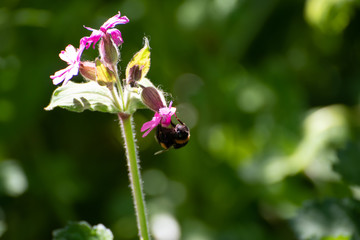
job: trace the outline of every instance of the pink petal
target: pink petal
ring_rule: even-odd
[[[112,28],[119,24],[125,24],[129,22],[129,19],[125,16],[121,17],[121,15],[120,10],[117,15],[114,16],[109,19],[102,25],[100,29],[102,29],[102,28],[106,30],[110,28]]]
[[[85,29],[92,31],[92,33],[89,38],[88,36],[86,39],[86,49],[88,49],[93,43],[93,47],[95,50],[95,45],[100,39],[102,37],[106,34],[108,30],[111,35],[113,40],[115,44],[119,46],[123,42],[120,31],[116,29],[109,29],[114,27],[119,24],[125,24],[129,22],[129,19],[125,16],[121,17],[121,13],[119,11],[118,14],[112,17],[105,22],[100,28],[100,30],[98,30],[88,27],[84,26]]]
[[[71,67],[72,66],[68,66],[67,68],[60,70],[54,73],[56,74],[53,75],[49,77],[52,79],[53,79],[53,84],[56,85],[57,85],[62,82],[67,78],[68,78],[68,72],[70,71]]]
[[[123,42],[122,35],[121,37],[121,32],[117,29],[111,29],[107,31],[110,35],[111,34],[112,39],[117,46],[120,46]]]
[[[141,132],[147,131],[143,134],[142,138],[143,137],[147,136],[150,132],[152,130],[158,125],[160,124],[161,118],[156,112],[155,115],[152,119],[151,121],[145,122],[141,128]]]
[[[141,128],[141,132],[143,132],[152,127],[153,125],[153,121],[151,120],[152,121],[145,122]]]
[[[169,116],[163,116],[161,123],[162,126],[164,127],[168,127],[170,125],[171,121],[171,115]]]
[[[159,111],[160,115],[171,115],[171,116],[176,112],[176,108],[175,107],[171,107],[171,108],[166,107],[164,108],[160,108]]]
[[[56,85],[57,85],[62,82],[64,86],[73,76],[78,74],[78,65],[70,65],[64,69],[58,70],[60,71],[55,72],[55,74],[49,77],[53,80],[53,84]]]
[[[80,44],[79,48],[77,52],[77,56],[76,61],[80,63],[81,57],[82,54],[85,48],[87,43],[87,39],[88,39],[87,37],[83,37],[80,41]]]
[[[65,73],[69,70],[66,68],[61,70],[60,70],[54,73],[55,74],[50,76],[50,77],[53,81],[54,86],[55,85],[57,85],[62,82],[63,82],[65,78]]]
[[[159,109],[159,112],[155,112],[155,114],[151,121],[144,123],[141,129],[141,132],[147,131],[143,134],[143,137],[147,136],[150,131],[160,124],[164,127],[168,127],[171,123],[171,119],[172,115],[174,115],[176,111],[176,108],[174,107],[170,107],[172,106],[172,102],[170,102],[169,107],[164,107]]]
[[[151,127],[153,128],[149,128],[142,136],[143,138],[147,136],[155,127]]]
[[[88,37],[83,37],[86,38],[86,49],[88,49],[91,45],[92,44],[93,44],[93,48],[95,49],[95,45],[100,39],[103,35],[104,33],[101,31],[90,28],[83,26],[87,29],[92,31],[92,34]]]
[[[172,114],[173,115],[174,115],[176,111],[176,109],[175,107],[171,107],[172,105],[172,100],[169,105],[169,107],[160,108],[159,111],[159,113],[162,117],[161,124],[162,126],[167,127],[170,125],[171,121]]]
[[[150,121],[144,123],[141,129],[141,133],[142,132],[149,128],[153,128],[157,126],[160,122],[161,118],[156,117],[152,117],[154,118]]]
[[[67,73],[65,78],[63,82],[63,85],[67,84],[68,81],[74,76],[78,74],[79,69],[79,65],[74,65]]]
[[[175,114],[176,110],[175,106],[174,108],[173,106],[170,110],[169,115],[171,116]]]
[[[93,31],[98,31],[98,30],[88,27],[87,27],[84,25],[82,26],[88,30]]]
[[[68,45],[64,50],[60,52],[59,56],[61,59],[69,64],[73,63],[76,58],[77,52],[74,46],[70,45]]]

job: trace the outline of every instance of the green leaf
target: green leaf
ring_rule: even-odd
[[[56,89],[53,93],[50,103],[45,109],[46,111],[52,110],[56,107],[60,107],[68,110],[77,112],[81,112],[87,109],[94,111],[106,112],[111,113],[117,113],[121,111],[117,106],[114,100],[110,90],[105,86],[101,86],[97,83],[92,81],[85,83],[76,83],[69,81],[65,86],[61,86]]]
[[[329,34],[338,34],[342,32],[348,25],[354,12],[356,1],[320,0],[307,0],[305,8],[305,17],[309,24],[319,29],[324,33]]]
[[[126,70],[126,79],[129,79],[130,75],[130,71],[133,67],[137,66],[141,71],[141,75],[139,79],[141,79],[145,77],[149,70],[150,66],[150,48],[148,39],[145,36],[144,41],[144,46],[140,51],[136,53],[128,64]]]
[[[358,239],[359,229],[359,224],[358,219],[360,219],[360,202],[350,199],[328,199],[324,201],[312,201],[306,202],[292,221],[292,227],[297,235],[298,239],[309,239],[313,240],[332,239]]]
[[[351,240],[351,236],[339,236],[335,237],[329,236],[331,237],[326,237],[320,239],[322,240]]]
[[[124,93],[124,94],[128,100],[126,103],[126,106],[125,113],[129,114],[133,114],[137,109],[142,109],[147,108],[143,103],[142,101],[139,93],[137,93],[138,89],[133,89],[129,90],[125,90]]]
[[[333,165],[333,169],[341,175],[342,179],[346,182],[350,184],[360,185],[360,173],[359,175],[360,170],[359,165],[360,147],[360,143],[350,142],[344,148],[338,151],[338,155],[339,161]]]
[[[138,83],[142,86],[145,87],[152,87],[156,88],[150,80],[146,78],[142,78]]]
[[[97,226],[92,227],[86,222],[84,221],[80,221],[82,222],[72,222],[68,224],[65,228],[53,231],[53,240],[113,240],[113,236],[112,232],[103,225],[101,224],[95,225]]]

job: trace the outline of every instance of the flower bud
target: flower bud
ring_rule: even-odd
[[[94,62],[84,61],[86,62],[80,62],[79,71],[80,73],[85,79],[93,81],[96,81],[96,66]]]
[[[108,87],[111,90],[113,88],[113,84],[116,82],[116,78],[115,73],[104,64],[100,59],[96,59],[96,63],[95,61],[96,67],[96,81],[97,81],[99,85]]]
[[[156,112],[158,112],[160,108],[162,108],[166,107],[166,106],[163,94],[160,91],[153,87],[144,87],[141,93],[141,97],[144,104],[152,110]]]
[[[145,38],[144,41],[144,47],[134,55],[130,62],[128,63],[125,74],[126,76],[126,84],[128,84],[132,87],[136,87],[136,82],[142,80],[140,79],[144,79],[149,70],[150,66],[150,49],[149,42],[147,38]]]
[[[132,87],[137,87],[136,82],[140,80],[142,76],[142,70],[143,66],[139,67],[139,65],[134,65],[134,66],[130,68],[129,73],[128,80],[127,78],[127,83]]]
[[[112,39],[110,34],[106,33],[102,38],[100,42],[99,49],[99,51],[101,58],[105,63],[110,65],[111,66],[117,63],[120,57],[120,53],[117,47],[114,43]]]

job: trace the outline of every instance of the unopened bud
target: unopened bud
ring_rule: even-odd
[[[130,68],[129,73],[128,80],[127,78],[127,83],[132,87],[136,87],[136,82],[140,80],[142,75],[142,70],[143,66],[141,67],[138,66],[140,65],[134,65],[134,66]]]
[[[156,112],[158,112],[160,108],[162,108],[166,107],[165,101],[163,95],[160,91],[153,87],[144,87],[141,93],[141,97],[144,104],[152,110]]]
[[[94,62],[84,61],[86,62],[80,62],[79,72],[85,79],[93,81],[96,81],[96,66]]]
[[[96,80],[99,84],[100,85],[108,87],[110,89],[114,88],[113,87],[114,82],[115,84],[116,78],[115,73],[104,64],[103,64],[101,60],[97,59],[96,60]]]
[[[111,66],[117,63],[120,57],[120,53],[117,47],[114,43],[112,39],[110,34],[106,33],[102,38],[100,42],[99,49],[100,54],[101,58],[105,63],[110,65]]]
[[[136,87],[136,81],[138,81],[144,78],[148,72],[150,67],[150,47],[147,38],[145,38],[144,41],[144,46],[141,50],[136,53],[128,64],[126,70],[126,74],[125,72],[126,78],[127,84],[128,84],[132,87]]]

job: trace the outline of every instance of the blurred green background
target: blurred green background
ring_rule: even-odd
[[[52,230],[64,227],[68,221],[84,220],[93,225],[100,223],[111,229],[116,239],[137,239],[136,225],[121,137],[116,116],[88,111],[80,114],[58,109],[48,112],[43,110],[55,88],[49,76],[66,66],[57,56],[69,43],[77,47],[80,38],[90,34],[82,25],[97,28],[119,10],[130,19],[130,24],[118,26],[125,41],[121,48],[122,60],[119,65],[123,71],[132,55],[142,47],[143,36],[150,38],[152,63],[148,77],[170,95],[178,109],[178,115],[191,129],[191,140],[186,147],[153,156],[160,148],[152,136],[141,138],[140,127],[154,115],[150,110],[138,111],[134,116],[149,217],[154,239],[216,240],[315,239],[358,239],[360,230],[360,148],[359,137],[360,115],[360,2],[356,0],[186,0],[179,1],[141,0],[108,1],[68,0],[59,1],[36,0],[0,0],[0,239],[17,240],[51,239]],[[96,52],[86,51],[82,58],[91,59]]]

